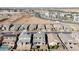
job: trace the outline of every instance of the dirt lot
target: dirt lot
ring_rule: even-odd
[[[4,24],[9,23],[22,23],[26,24],[24,23],[29,24],[47,24],[51,23],[51,21],[38,18],[30,16],[31,15],[23,15],[25,16],[21,15],[22,17],[19,18],[17,15],[18,18],[17,19],[15,18],[16,16],[15,17],[12,17],[8,19],[4,21],[0,22],[0,24],[3,24],[6,23]],[[12,19],[13,18],[13,20],[13,21],[9,21],[12,20]]]

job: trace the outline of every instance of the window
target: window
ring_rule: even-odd
[[[10,43],[13,44],[15,43]]]
[[[3,44],[6,44],[6,42],[3,42]]]
[[[44,44],[43,42],[42,44]]]
[[[71,49],[74,47],[70,46]]]
[[[37,42],[34,42],[34,44],[37,44]]]
[[[71,42],[68,43],[71,45]]]
[[[75,45],[77,45],[77,43],[72,43]]]
[[[27,42],[26,43],[27,45]]]
[[[12,39],[12,37],[8,37],[8,39]]]
[[[67,42],[63,42],[66,44],[67,44]]]
[[[23,46],[23,41],[22,44]]]
[[[58,46],[60,43],[57,43]],[[66,42],[65,43],[66,45]]]
[[[37,39],[37,37],[33,37],[36,39]]]
[[[10,43],[8,42],[7,42],[8,44]]]
[[[40,42],[37,43],[40,44]]]
[[[37,46],[37,48],[40,48],[40,46]]]
[[[26,44],[29,44],[29,42],[26,42]]]
[[[41,37],[38,38],[41,39]]]
[[[4,39],[8,39],[8,37],[4,37]]]

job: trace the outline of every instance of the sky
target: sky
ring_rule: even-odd
[[[79,1],[77,0],[1,0],[0,3],[0,7],[78,7],[79,5]]]

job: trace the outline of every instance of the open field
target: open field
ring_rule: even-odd
[[[41,19],[36,17],[33,17],[29,15],[25,15],[25,16],[23,16],[21,15],[22,17],[17,19],[15,18],[16,16],[15,17],[10,17],[9,19],[5,20],[4,21],[0,22],[0,24],[4,24],[5,23],[5,24],[9,24],[9,23],[20,23],[20,24],[50,24],[52,22],[48,20]],[[13,21],[10,21],[13,20]],[[18,17],[18,16],[17,17]],[[15,18],[15,19],[14,19]]]

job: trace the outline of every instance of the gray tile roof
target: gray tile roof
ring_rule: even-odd
[[[22,32],[19,36],[19,40],[17,41],[26,42],[30,42],[31,40],[31,34],[29,34],[26,32]]]
[[[45,34],[43,33],[37,33],[33,35],[33,42],[42,42],[40,43],[45,42]]]
[[[36,29],[36,24],[32,24],[29,26],[29,30],[33,30]]]
[[[10,30],[14,30],[15,31],[19,30],[19,26],[20,28],[21,24],[13,24],[13,25],[10,29]]]

